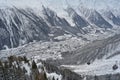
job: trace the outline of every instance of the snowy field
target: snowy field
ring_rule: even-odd
[[[110,59],[106,59],[105,61],[105,59],[99,60],[97,60],[89,65],[88,64],[78,65],[61,65],[63,66],[70,69],[75,72],[81,75],[100,75],[113,74],[120,73],[120,55],[118,55]],[[115,64],[119,67],[115,70],[113,70],[113,67]]]

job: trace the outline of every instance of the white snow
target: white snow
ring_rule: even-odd
[[[41,63],[37,63],[37,65],[39,72],[43,72],[42,71],[41,67],[43,67],[43,64],[40,62]]]
[[[24,67],[27,72],[26,74],[29,75],[31,74],[31,67],[27,64],[29,63],[25,63],[24,60],[21,65],[22,70]]]
[[[71,36],[73,35],[65,34],[64,35],[56,37],[53,39],[62,40],[67,40],[73,37]]]
[[[71,35],[65,35],[66,37],[65,39],[67,40],[56,42],[51,41],[49,42],[40,42],[42,41],[38,42],[34,42],[21,46],[20,46],[17,48],[13,48],[8,50],[4,50],[0,51],[0,56],[1,54],[0,58],[2,58],[12,55],[19,55],[17,56],[22,55],[24,55],[28,57],[29,58],[39,59],[43,60],[50,59],[62,59],[62,55],[61,54],[62,52],[73,51],[88,43],[88,41],[85,41],[80,38],[75,37],[71,37]]]
[[[12,65],[16,66],[17,69],[18,67],[18,66],[15,60],[12,64]]]
[[[62,80],[62,75],[59,75],[55,73],[47,73],[47,78],[51,80],[53,79],[53,76],[55,80]]]
[[[119,60],[120,56],[120,55],[118,55],[110,59],[105,60],[107,59],[97,60],[89,65],[85,64],[81,65],[63,65],[63,66],[68,68],[79,74],[84,75],[100,75],[113,74],[120,73],[120,58]],[[117,70],[113,70],[112,66],[113,68],[113,64],[114,65],[117,64],[118,65],[118,69]]]
[[[9,47],[6,45],[2,46],[6,49],[4,50],[9,50]]]

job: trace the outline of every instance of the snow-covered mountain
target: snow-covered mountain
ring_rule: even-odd
[[[25,56],[30,59],[37,60],[43,60],[55,66],[59,66],[60,69],[60,64],[62,68],[67,68],[77,73],[71,73],[75,75],[76,76],[81,77],[80,75],[83,75],[81,80],[84,78],[87,80],[90,80],[86,78],[92,75],[92,77],[96,75],[100,77],[100,80],[101,80],[101,75],[105,78],[107,74],[115,74],[119,73],[119,69],[118,67],[118,71],[112,72],[115,70],[112,70],[111,66],[115,64],[113,63],[120,60],[118,58],[120,55],[119,56],[120,37],[120,13],[119,15],[120,10],[118,6],[117,5],[119,5],[118,0],[110,2],[112,6],[109,5],[109,9],[108,10],[108,5],[106,6],[104,5],[100,8],[94,6],[96,6],[105,2],[108,4],[111,0],[106,1],[102,0],[101,1],[101,2],[90,1],[86,0],[85,2],[82,0],[74,0],[76,1],[68,0],[61,0],[60,2],[56,0],[25,0],[27,1],[21,0],[12,0],[14,1],[6,0],[1,0],[0,3],[0,59],[3,60],[12,55],[21,56]],[[63,80],[70,80],[68,74],[67,77]],[[94,65],[99,65],[98,62],[101,63],[100,67]],[[116,78],[110,79],[111,80],[117,80]],[[112,5],[114,3],[118,3],[115,5]],[[108,67],[109,69],[105,69],[107,68]],[[99,70],[102,69],[102,71]],[[67,71],[64,72],[67,73]],[[74,2],[75,4],[72,3]],[[87,6],[84,5],[89,5]],[[82,68],[83,70],[80,69]],[[85,75],[90,75],[88,76]]]
[[[19,46],[30,42],[44,40],[44,41],[53,40],[54,42],[55,38],[56,37],[61,36],[65,34],[71,34],[69,35],[80,37],[84,39],[85,38],[89,40],[91,40],[89,37],[86,37],[93,35],[95,38],[91,39],[95,41],[96,37],[101,35],[103,38],[103,35],[107,34],[110,34],[111,36],[111,31],[114,32],[116,32],[113,30],[114,26],[108,22],[104,18],[99,12],[95,10],[87,9],[83,11],[83,9],[78,8],[79,10],[75,9],[70,6],[69,6],[64,10],[63,8],[63,13],[60,17],[59,13],[49,8],[42,5],[42,7],[38,8],[37,7],[35,11],[34,9],[29,7],[25,8],[17,7],[16,6],[0,8],[0,30],[0,34],[1,39],[0,40],[1,44],[0,45],[0,49],[17,47]],[[119,17],[114,18],[116,19],[112,19],[113,23],[118,26],[119,21]],[[118,22],[115,21],[117,20]],[[109,16],[108,17],[109,19]]]
[[[103,12],[103,14],[107,19],[108,20],[112,22],[114,24],[120,26],[120,16],[118,14],[117,16],[113,13],[115,12],[113,12],[109,10],[110,11],[107,11]]]

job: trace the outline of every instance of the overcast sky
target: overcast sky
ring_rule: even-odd
[[[98,8],[98,9],[101,8],[109,7],[112,8],[120,8],[120,0],[0,0],[0,8],[2,6],[11,5],[22,6],[22,7],[26,6],[33,7],[38,7],[42,5],[40,4],[42,4],[49,7],[50,6],[58,8],[59,7],[66,7],[68,5],[75,7],[77,7],[79,5],[84,5],[85,7]]]

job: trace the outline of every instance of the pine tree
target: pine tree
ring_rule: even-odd
[[[94,79],[95,78],[94,80],[99,80],[97,76],[95,75]]]
[[[27,71],[24,66],[23,69],[24,74],[28,72]]]
[[[47,77],[46,73],[44,71],[44,80],[48,80]]]
[[[32,69],[37,69],[37,66],[34,60],[33,59],[32,65]]]
[[[111,73],[110,75],[106,75],[106,80],[111,80]]]
[[[52,79],[53,80],[55,80],[54,75]]]
[[[3,66],[1,60],[0,61],[0,67]]]
[[[26,64],[27,63],[29,62],[29,59],[28,61],[26,56],[23,57]]]

